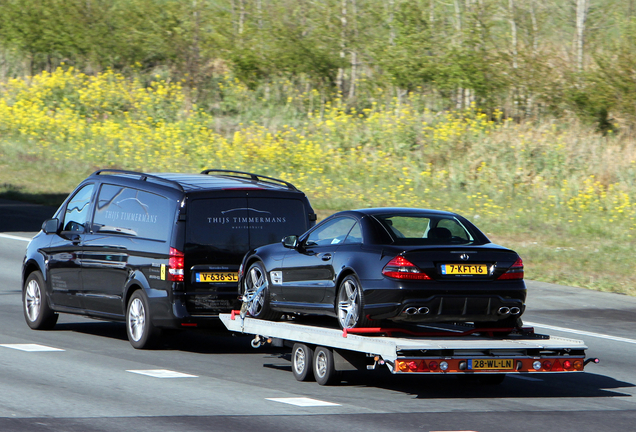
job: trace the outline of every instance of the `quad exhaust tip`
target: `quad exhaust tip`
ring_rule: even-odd
[[[508,315],[511,313],[511,309],[507,307],[500,307],[498,310],[498,314],[501,315]]]
[[[410,307],[404,310],[404,312],[408,315],[415,315],[420,314],[425,315],[429,313],[430,311],[431,310],[427,307],[422,307],[418,308],[414,307]]]

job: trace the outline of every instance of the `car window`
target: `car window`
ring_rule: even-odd
[[[97,201],[97,206],[93,222],[93,231],[101,233],[116,234],[134,236],[156,240],[167,241],[171,232],[170,227],[174,218],[174,212],[167,198],[152,193],[131,188],[107,184],[103,184],[100,189]]]
[[[84,232],[90,209],[91,198],[94,188],[94,184],[87,184],[78,191],[71,199],[66,207],[63,223],[62,222],[63,231],[72,232]]]
[[[352,227],[356,222],[353,218],[336,218],[323,224],[311,232],[306,242],[307,245],[330,245],[343,243]]]
[[[475,238],[459,219],[451,215],[432,215],[428,216],[418,215],[378,215],[376,218],[386,230],[392,238],[395,244],[411,245],[464,244],[473,242]]]
[[[346,244],[357,244],[362,243],[362,233],[359,222],[356,222],[352,229],[351,229],[344,242]]]

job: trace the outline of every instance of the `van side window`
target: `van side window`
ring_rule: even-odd
[[[91,198],[93,193],[94,188],[94,184],[87,184],[78,191],[71,199],[67,205],[64,215],[63,227],[63,231],[72,232],[84,232],[90,209]]]
[[[168,199],[152,193],[126,187],[104,184],[100,189],[93,224],[93,231],[100,233],[117,234],[141,237],[156,240],[166,241],[171,232],[170,226],[175,216]]]

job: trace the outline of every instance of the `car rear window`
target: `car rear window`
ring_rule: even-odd
[[[375,217],[386,230],[393,240],[394,244],[403,245],[425,245],[466,244],[475,242],[476,233],[470,233],[475,227],[468,227],[457,218],[451,215],[376,215]]]
[[[187,244],[204,245],[216,250],[242,254],[253,248],[267,244],[279,242],[287,235],[300,235],[309,228],[307,212],[302,200],[279,198],[220,198],[198,199],[191,201],[188,211]]]

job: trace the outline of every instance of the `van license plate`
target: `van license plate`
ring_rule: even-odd
[[[468,370],[512,370],[514,367],[514,363],[513,359],[473,359],[468,361]]]
[[[225,283],[238,282],[238,273],[234,272],[204,272],[195,274],[196,282],[203,283]]]

